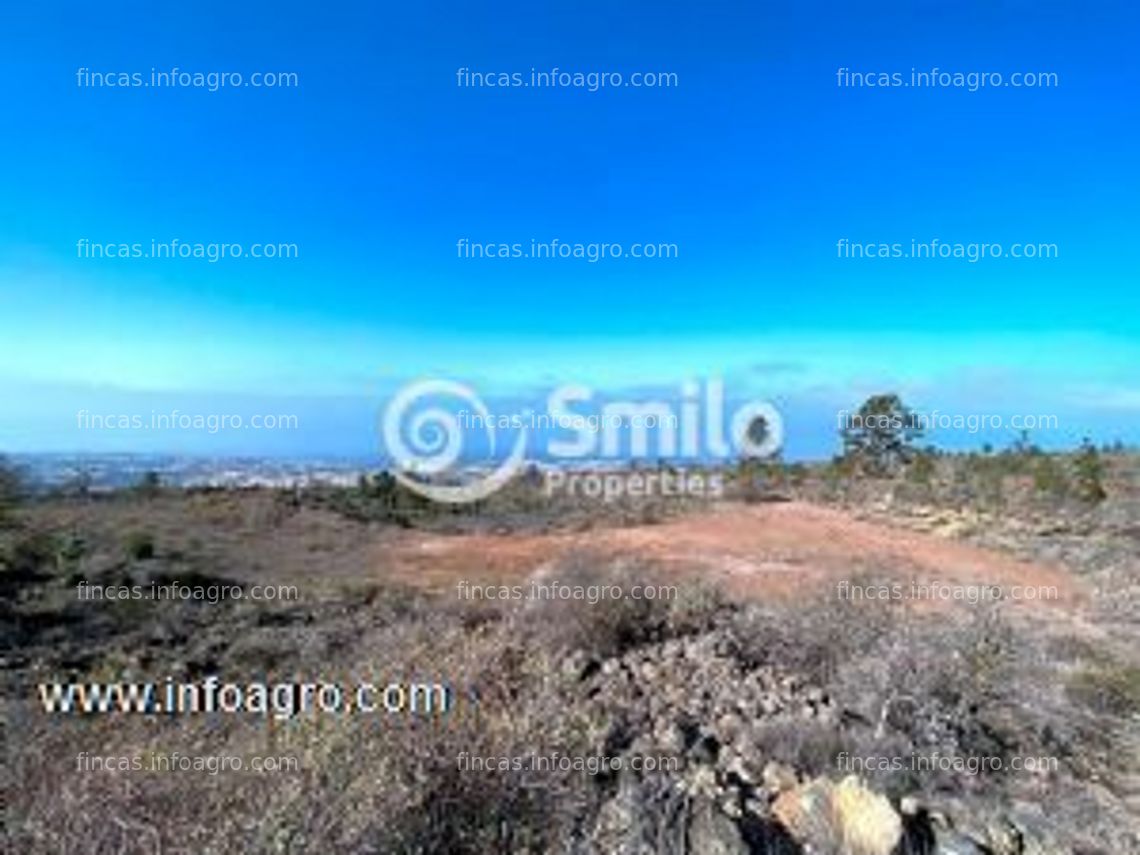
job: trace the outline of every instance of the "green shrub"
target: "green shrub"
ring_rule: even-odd
[[[1066,498],[1070,492],[1070,483],[1063,469],[1052,456],[1040,455],[1035,460],[1032,466],[1032,471],[1034,487],[1037,492],[1055,498]]]
[[[58,569],[63,570],[73,569],[87,552],[87,544],[85,540],[80,534],[73,532],[58,538],[55,556],[55,561]]]
[[[22,473],[4,458],[0,456],[0,526],[11,520],[11,513],[24,497],[25,493],[25,485]]]
[[[1083,442],[1080,449],[1074,458],[1073,463],[1075,486],[1077,495],[1085,501],[1094,502],[1100,502],[1108,496],[1103,483],[1105,471],[1105,466],[1096,447],[1087,437]]]
[[[41,530],[29,530],[27,531],[18,531],[16,536],[0,554],[0,564],[19,575],[35,575],[47,565],[56,565],[59,551],[59,541],[52,533]]]
[[[1091,708],[1098,713],[1114,715],[1123,717],[1140,714],[1140,668],[1114,663],[1104,663],[1099,665],[1086,667],[1071,677],[1066,687],[1069,696]]]
[[[145,560],[155,557],[155,541],[153,535],[147,532],[133,532],[127,536],[125,543],[125,550],[128,557],[133,560]]]
[[[932,485],[936,471],[935,456],[928,451],[921,451],[916,454],[907,469],[907,476],[910,481],[921,486],[928,487]]]

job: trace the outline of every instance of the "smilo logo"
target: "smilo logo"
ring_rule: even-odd
[[[492,471],[466,484],[454,485],[434,483],[430,479],[451,470],[460,460],[463,452],[464,432],[456,414],[434,405],[413,415],[412,410],[421,400],[446,396],[462,399],[479,417],[486,427],[491,453],[495,452],[495,430],[493,420],[481,399],[468,386],[448,380],[424,380],[405,386],[389,403],[385,410],[382,431],[386,450],[395,464],[394,476],[406,487],[432,500],[456,504],[473,502],[491,495],[507,483],[523,467],[528,433],[523,429],[506,459]],[[409,448],[404,439],[406,431],[414,448]]]
[[[430,499],[448,503],[469,503],[488,497],[517,475],[525,465],[529,430],[535,423],[574,434],[574,440],[547,439],[545,457],[560,459],[622,458],[623,437],[628,438],[628,459],[659,458],[701,460],[730,458],[734,455],[765,458],[777,452],[783,445],[783,422],[779,413],[769,402],[750,400],[734,410],[725,439],[725,400],[722,380],[712,379],[703,386],[691,381],[682,385],[679,407],[668,401],[610,401],[594,408],[598,413],[587,415],[570,408],[576,402],[589,406],[595,394],[586,386],[566,385],[549,393],[545,414],[524,413],[494,418],[474,390],[458,382],[436,379],[415,382],[401,389],[384,409],[382,434],[386,452],[394,464],[394,477],[407,488]],[[480,425],[487,434],[486,457],[494,459],[496,452],[496,425],[520,431],[508,455],[490,471],[473,474],[462,483],[440,483],[438,476],[452,477],[464,454],[464,426]],[[447,397],[461,400],[465,407],[454,413],[434,403]],[[655,452],[649,447],[651,431],[657,440]]]

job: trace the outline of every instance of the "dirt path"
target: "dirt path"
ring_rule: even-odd
[[[910,582],[1003,586],[1008,594],[1014,586],[1053,586],[1052,605],[1073,605],[1086,597],[1078,581],[1062,567],[1028,563],[1003,554],[929,534],[858,519],[840,510],[799,502],[729,505],[655,525],[544,535],[490,535],[442,536],[409,531],[377,548],[375,565],[404,580],[434,588],[453,585],[460,578],[476,583],[517,582],[575,552],[587,551],[609,557],[629,556],[682,572],[697,572],[742,595],[794,596],[863,576],[888,577],[909,586]]]

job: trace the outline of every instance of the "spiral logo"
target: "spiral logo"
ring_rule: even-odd
[[[427,402],[450,397],[462,401],[474,421],[482,425],[487,433],[490,457],[494,455],[496,442],[494,422],[482,400],[468,386],[449,380],[425,380],[404,387],[389,403],[384,412],[382,434],[386,450],[394,463],[394,477],[408,489],[435,501],[457,504],[473,502],[488,497],[507,483],[523,466],[528,432],[524,427],[506,459],[491,471],[463,484],[454,485],[433,482],[431,478],[448,472],[460,462],[464,449],[464,428],[455,412]]]

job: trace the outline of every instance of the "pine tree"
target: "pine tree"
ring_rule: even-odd
[[[846,458],[865,471],[875,475],[891,475],[915,456],[914,441],[923,435],[913,412],[901,400],[896,393],[874,395],[867,399],[856,414],[848,417],[847,423],[840,431]]]

